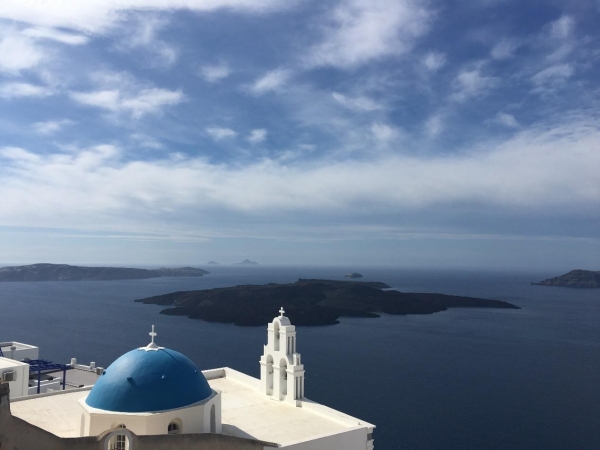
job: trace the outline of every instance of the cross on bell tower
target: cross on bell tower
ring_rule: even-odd
[[[279,310],[280,316],[278,317],[284,317],[285,310],[284,310],[282,306],[281,309]]]

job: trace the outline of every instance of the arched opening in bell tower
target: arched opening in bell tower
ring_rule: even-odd
[[[280,325],[278,320],[275,320],[273,324],[274,334],[274,349],[275,351],[279,351],[280,345]]]
[[[270,354],[269,356],[268,354],[266,364],[267,362],[266,371],[266,390],[267,395],[272,395],[273,391],[273,382],[274,376],[273,371],[274,373],[273,362],[273,358]]]
[[[286,360],[282,358],[280,362],[280,385],[281,393],[283,396],[287,395],[287,362]]]

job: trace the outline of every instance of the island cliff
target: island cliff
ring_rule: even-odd
[[[382,290],[390,287],[383,283],[371,282],[337,281],[309,279],[300,279],[296,282],[288,284],[246,285],[206,290],[183,291],[136,300],[145,304],[170,305],[175,307],[162,310],[161,314],[182,315],[211,322],[232,323],[239,326],[261,326],[272,319],[273,312],[283,306],[292,322],[298,325],[327,325],[339,323],[340,316],[376,318],[379,313],[402,315],[409,314],[429,314],[446,310],[451,307],[482,307],[520,309],[515,305],[501,301],[438,294],[418,293],[402,293],[395,290]]]
[[[534,282],[530,284],[545,286],[566,287],[589,288],[600,288],[600,271],[578,270],[572,270],[566,274],[539,282]]]
[[[42,263],[30,265],[6,267],[0,268],[0,282],[5,281],[73,281],[96,280],[112,280],[145,279],[163,277],[197,277],[210,273],[205,270],[191,267],[173,268],[148,269],[113,267],[88,267],[74,266],[63,264],[52,264]]]

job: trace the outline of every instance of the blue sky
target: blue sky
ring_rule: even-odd
[[[441,1],[383,0],[87,0],[2,0],[0,10],[0,263],[58,262],[97,264],[201,264],[213,259],[225,263],[247,258],[273,264],[376,264],[409,267],[600,269],[600,3],[596,1],[553,1],[471,0]]]

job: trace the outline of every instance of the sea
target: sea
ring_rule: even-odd
[[[504,300],[519,306],[521,310],[458,308],[430,315],[384,316],[377,318],[342,318],[340,324],[320,327],[298,327],[298,348],[306,368],[306,397],[376,425],[375,449],[486,450],[600,450],[600,290],[590,290],[534,286],[529,284],[560,273],[425,270],[361,267],[279,267],[209,266],[210,274],[200,278],[165,278],[123,281],[44,282],[0,283],[0,341],[14,340],[40,346],[40,357],[57,362],[69,362],[72,356],[85,365],[92,361],[104,368],[126,351],[148,344],[151,325],[156,325],[158,344],[185,353],[201,370],[226,366],[259,377],[259,361],[267,336],[265,327],[238,327],[158,314],[163,307],[133,302],[137,299],[176,291],[253,284],[294,282],[299,278],[342,279],[348,271],[361,272],[367,281],[381,281],[404,292],[432,292]]]

